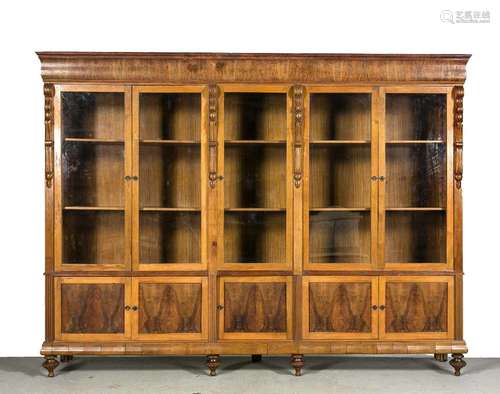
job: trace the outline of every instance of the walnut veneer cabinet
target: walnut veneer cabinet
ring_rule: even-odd
[[[306,354],[433,354],[437,361],[450,360],[457,376],[465,365],[462,317],[462,105],[467,55],[218,54],[188,53],[40,53],[45,98],[46,300],[46,338],[41,351],[50,377],[60,361],[70,361],[74,355],[206,355],[210,374],[214,376],[222,355],[249,355],[256,362],[263,355],[290,355],[295,374],[300,376]]]

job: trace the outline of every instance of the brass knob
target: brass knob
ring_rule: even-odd
[[[377,310],[378,306],[377,308],[377,305],[372,305],[372,309],[375,310]]]
[[[385,179],[385,175],[384,177],[383,175],[379,177],[380,182],[381,181],[384,181]]]
[[[378,178],[378,176],[371,176],[371,180],[376,181]]]
[[[223,309],[224,307],[224,306],[219,304],[218,306],[217,304],[217,310],[219,310],[219,311]]]
[[[126,305],[125,308],[126,311],[128,311],[132,308],[128,305]]]
[[[127,175],[128,176],[126,176],[123,178],[127,181],[131,180],[131,177]]]
[[[380,307],[380,311],[381,309],[382,311],[386,308],[385,307],[384,305],[380,305],[379,309]]]
[[[136,306],[132,306],[132,310],[135,311],[139,310],[138,309],[138,307]]]
[[[132,176],[131,179],[134,180],[138,180],[138,176]]]

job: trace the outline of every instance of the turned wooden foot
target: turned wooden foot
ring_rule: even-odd
[[[216,369],[219,367],[220,363],[220,359],[219,355],[208,355],[207,358],[207,366],[209,370],[209,375],[212,376],[216,376]]]
[[[463,354],[459,353],[452,353],[452,358],[449,363],[454,369],[455,370],[454,375],[456,376],[460,376],[461,374],[461,369],[466,366],[466,362],[462,359],[464,358]]]
[[[442,362],[446,362],[448,358],[448,354],[444,353],[437,353],[435,354],[434,355],[434,359],[437,361]]]
[[[302,369],[304,365],[304,358],[302,354],[292,354],[291,357],[290,362],[295,371],[295,376],[301,376],[302,374]]]
[[[73,356],[71,355],[61,355],[60,358],[60,362],[63,363],[69,362],[73,360]]]
[[[252,362],[258,362],[262,361],[262,355],[258,354],[253,354],[251,357]]]
[[[54,377],[54,371],[55,369],[59,364],[55,356],[44,356],[45,360],[42,365],[48,372],[48,377]]]

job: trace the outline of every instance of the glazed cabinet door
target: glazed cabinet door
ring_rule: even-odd
[[[225,86],[219,86],[218,97],[218,141],[217,145],[218,171],[219,221],[218,244],[223,246],[218,255],[218,269],[257,270],[291,269],[292,226],[291,213],[291,196],[292,180],[290,162],[290,106],[289,87],[249,86]]]
[[[378,160],[377,95],[373,88],[337,87],[311,87],[306,88],[305,105],[305,120],[304,201],[303,205],[304,213],[304,269],[309,270],[364,270],[376,268],[377,254],[377,204],[378,186],[376,181]]]
[[[219,304],[217,305],[219,330],[219,339],[292,339],[292,278],[283,276],[275,277],[220,277],[219,282]]]
[[[135,313],[133,315],[132,326],[133,338],[140,340],[202,340],[207,339],[208,316],[207,307],[208,300],[207,277],[155,277],[143,278],[133,278],[133,288],[132,286]]]
[[[453,277],[443,276],[387,276],[380,278],[380,335],[381,339],[401,340],[408,339],[452,339],[454,334],[454,311],[453,307],[454,291],[454,282]]]
[[[302,297],[303,307],[302,311],[303,335],[304,339],[378,339],[378,277],[369,276],[341,276],[337,277],[323,276],[303,276]]]
[[[123,270],[130,268],[130,230],[131,186],[128,180],[132,174],[131,159],[130,89],[124,86],[108,85],[56,85],[54,103],[54,141],[55,163],[54,189],[55,209],[55,270]]]
[[[199,270],[206,269],[206,201],[208,184],[206,162],[207,158],[206,123],[206,86],[160,86],[139,86],[133,88],[133,108],[134,120],[133,129],[134,173],[138,176],[133,184],[134,198],[133,221],[133,265],[135,270],[184,270]]]
[[[441,87],[390,88],[381,89],[381,111],[383,115],[380,140],[380,176],[380,198],[379,202],[381,247],[379,257],[386,269],[402,269],[451,270],[453,266],[453,123],[451,88]]]
[[[83,277],[77,278],[55,277],[55,339],[63,341],[112,341],[130,338],[131,306],[130,279],[117,277]]]

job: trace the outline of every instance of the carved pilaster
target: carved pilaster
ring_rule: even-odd
[[[295,187],[300,187],[303,175],[302,172],[302,160],[303,138],[303,118],[304,120],[303,108],[304,90],[303,86],[297,85],[293,87],[293,103],[294,125],[294,134],[293,173],[293,178]]]
[[[457,189],[460,189],[463,176],[463,102],[464,90],[463,86],[457,86],[453,88],[454,111],[454,177]]]
[[[208,89],[208,95],[209,93],[208,101],[209,111],[208,109],[209,123],[209,136],[208,140],[209,152],[209,186],[214,189],[215,185],[218,178],[217,173],[217,149],[218,145],[217,138],[218,116],[218,87],[215,85],[210,85]]]
[[[54,162],[53,151],[54,145],[53,136],[54,114],[53,97],[54,99],[54,86],[51,84],[44,84],[44,97],[45,101],[44,108],[45,137],[45,177],[46,187],[50,188],[52,185],[54,170]]]

